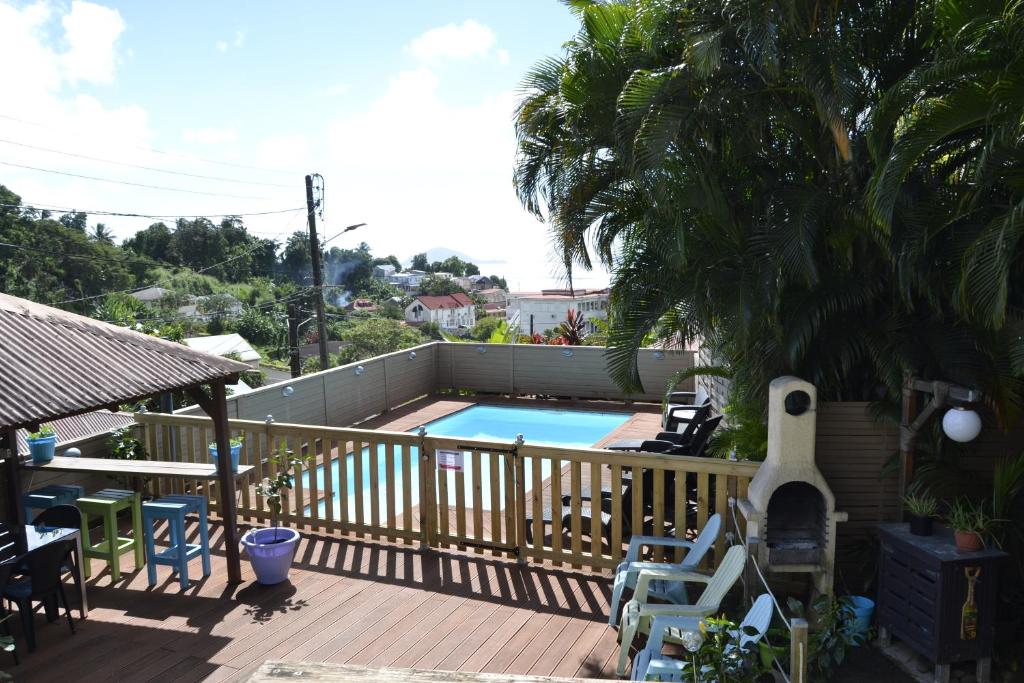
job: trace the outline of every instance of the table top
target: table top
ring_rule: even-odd
[[[218,475],[214,465],[208,464],[162,461],[134,460],[124,460],[105,458],[55,456],[50,462],[39,464],[29,461],[21,466],[26,469],[42,471],[96,473],[116,475],[151,477],[171,477],[187,479],[216,480]],[[250,465],[240,465],[234,475],[236,479],[249,473],[255,468]]]
[[[950,529],[937,525],[932,536],[921,536],[910,534],[908,523],[883,523],[876,526],[883,535],[904,542],[942,561],[954,561],[958,562],[975,561],[984,559],[1008,557],[1007,553],[996,548],[987,547],[975,552],[961,552],[956,549],[953,534]]]
[[[58,527],[26,525],[20,526],[7,523],[0,523],[0,564],[7,564],[18,560],[28,553],[47,544],[64,540],[69,540],[79,533],[78,529]]]

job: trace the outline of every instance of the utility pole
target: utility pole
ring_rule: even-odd
[[[324,308],[324,303],[320,246],[316,231],[315,206],[313,196],[313,175],[305,175],[305,182],[311,255],[315,310],[317,319],[320,366],[321,370],[326,370],[329,366],[328,359],[326,326]]]
[[[298,342],[298,332],[299,322],[297,309],[295,303],[288,304],[288,335],[289,359],[291,374],[292,378],[297,378],[301,376],[301,369],[300,352]]]

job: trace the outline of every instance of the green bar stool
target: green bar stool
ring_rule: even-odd
[[[144,563],[142,519],[140,494],[134,491],[114,489],[104,489],[77,500],[76,504],[82,514],[82,528],[84,563],[84,572],[87,579],[92,574],[89,559],[93,557],[105,560],[111,569],[112,581],[116,583],[120,578],[120,555],[134,551],[136,569],[141,569]],[[132,516],[132,538],[118,537],[117,514],[124,509],[130,509]],[[103,539],[93,545],[89,536],[89,515],[103,517]]]

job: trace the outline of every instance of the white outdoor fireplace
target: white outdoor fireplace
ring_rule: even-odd
[[[791,375],[772,380],[769,390],[768,446],[767,457],[750,483],[746,498],[738,501],[739,510],[746,520],[748,544],[761,568],[774,573],[811,573],[815,588],[819,593],[831,593],[834,573],[836,524],[847,520],[848,514],[836,511],[833,493],[815,463],[816,410],[817,399],[815,386]]]

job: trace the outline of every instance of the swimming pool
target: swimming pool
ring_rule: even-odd
[[[628,420],[631,414],[626,413],[482,405],[474,405],[424,425],[430,435],[453,436],[475,439],[512,441],[520,433],[528,443],[572,447],[590,447]],[[380,516],[384,519],[386,501],[387,445],[381,443],[377,448],[377,480],[379,484]],[[349,452],[346,463],[346,479],[349,521],[355,519],[355,499],[356,481],[354,455]],[[395,515],[402,512],[403,477],[400,447],[394,446]],[[369,518],[370,492],[369,447],[361,449],[363,466],[361,486],[366,510],[365,517]],[[335,519],[341,519],[340,500],[340,464],[336,459],[331,468],[334,514]],[[490,464],[485,457],[481,465],[481,495],[483,501],[490,501]],[[414,483],[419,481],[419,448],[411,446],[410,477]],[[465,489],[467,501],[472,500],[472,463],[468,455],[465,459]],[[325,489],[325,469],[321,464],[316,471],[317,490],[322,493]],[[414,484],[411,488],[413,507],[419,503],[419,486]],[[302,474],[302,490],[309,491],[310,471]],[[449,491],[455,491],[455,472],[447,472]],[[548,478],[551,460],[543,459],[542,476]],[[325,518],[327,501],[320,501],[319,517]],[[504,500],[504,481],[500,485],[499,500]],[[529,469],[530,463],[527,457],[525,465]]]

